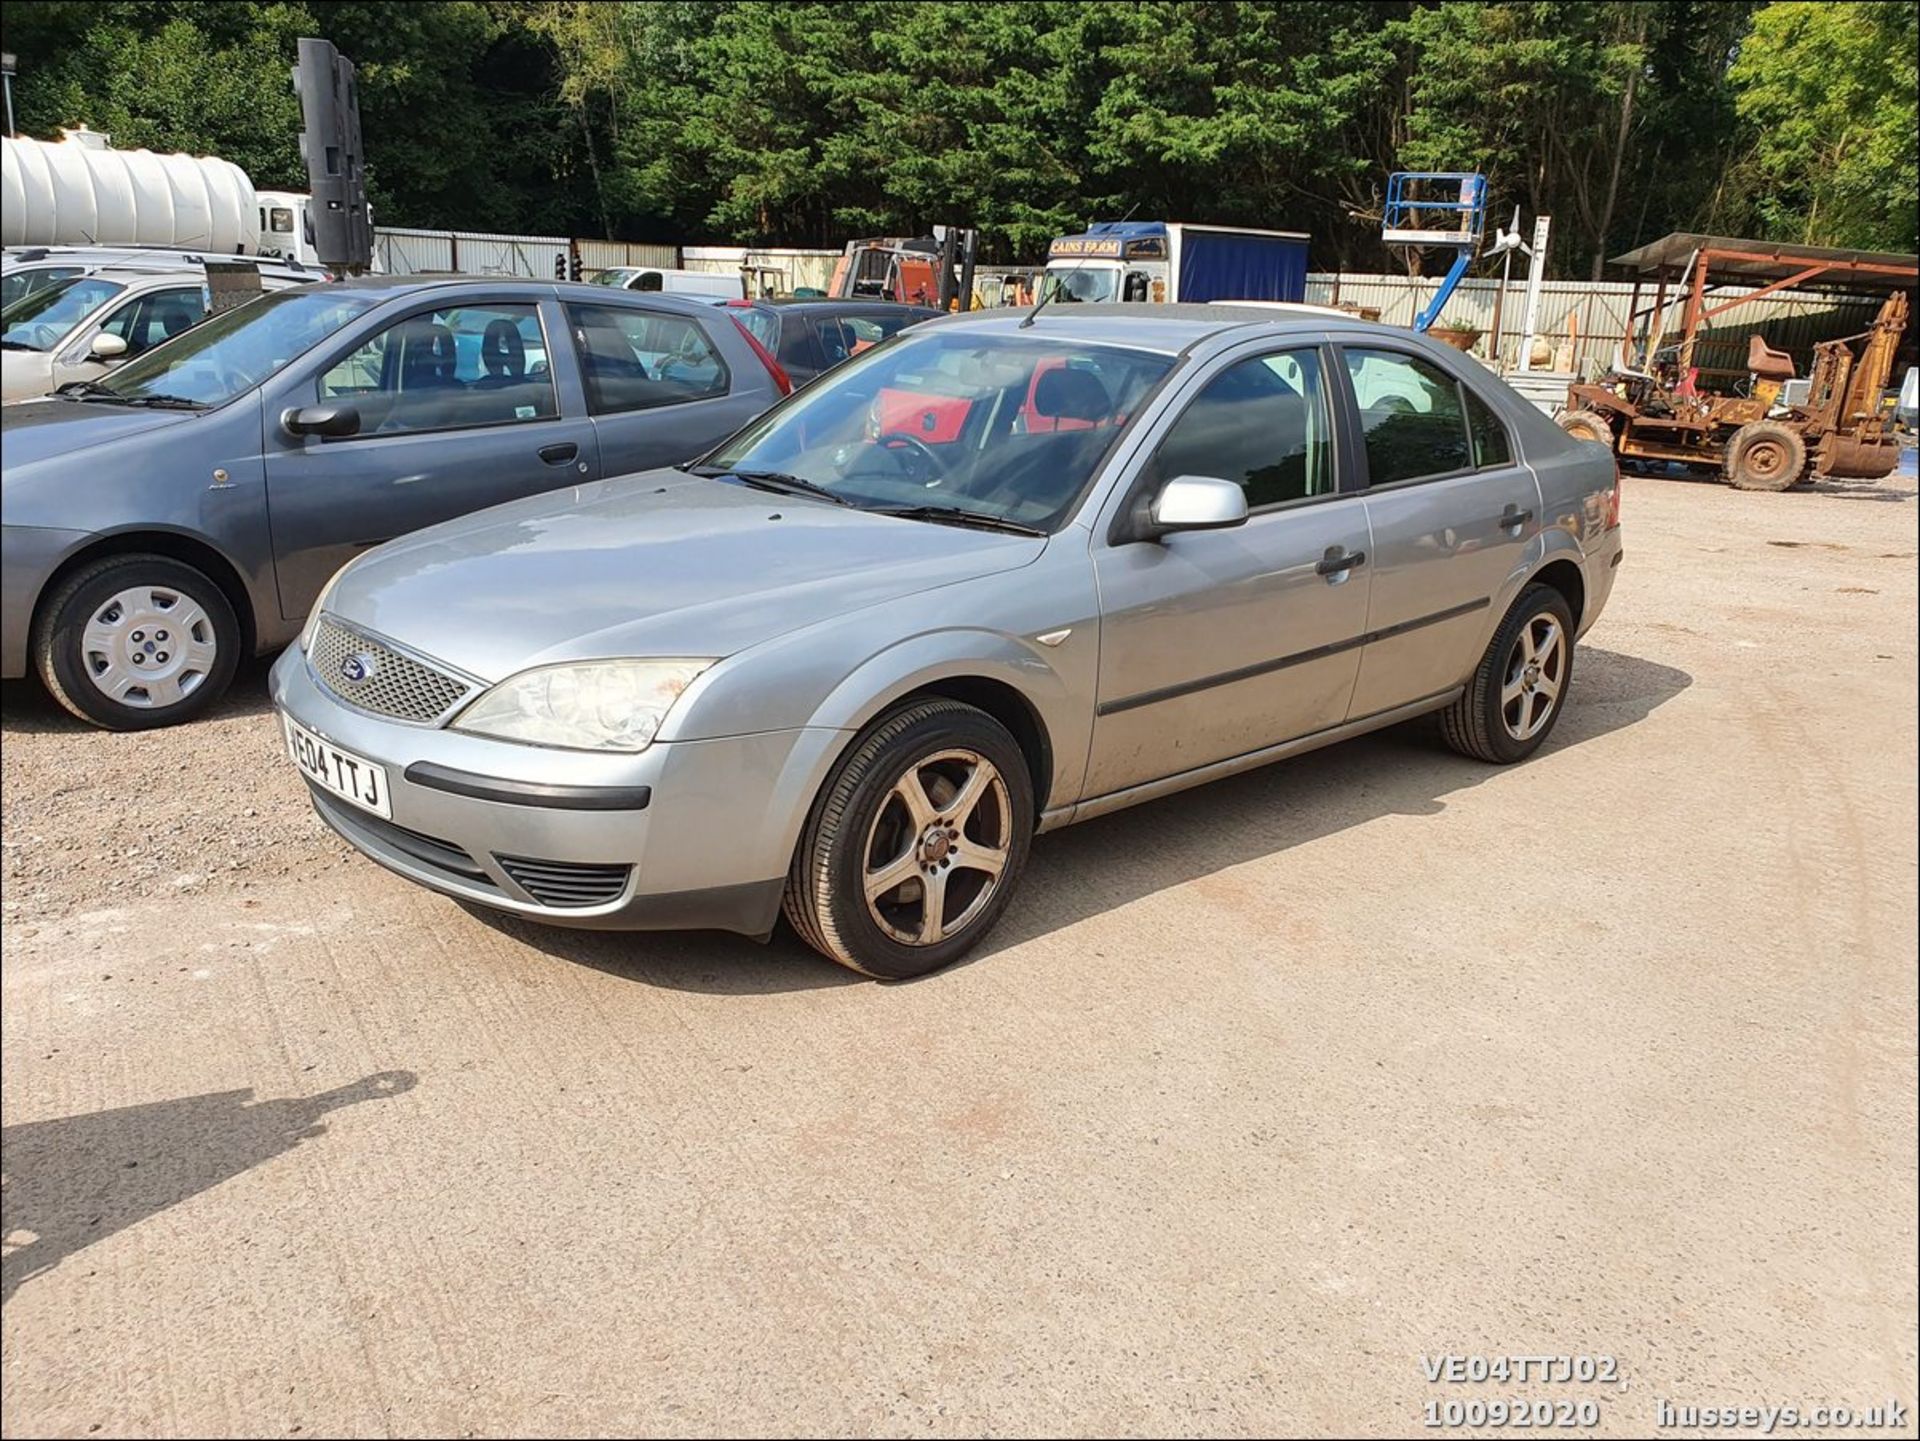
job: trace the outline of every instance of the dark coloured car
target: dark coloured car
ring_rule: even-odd
[[[190,719],[219,697],[242,655],[274,650],[293,637],[330,576],[363,550],[425,526],[540,492],[690,460],[734,432],[791,388],[725,309],[685,298],[528,280],[376,277],[296,287],[255,300],[159,345],[99,380],[76,381],[49,398],[4,407],[4,623],[0,625],[0,677],[22,677],[30,659],[54,696],[77,715],[112,729],[140,729]]]
[[[777,360],[796,388],[906,327],[941,314],[936,308],[885,301],[823,299],[765,299],[729,302],[727,308]]]

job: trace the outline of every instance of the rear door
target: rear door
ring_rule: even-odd
[[[1359,433],[1367,475],[1366,508],[1372,536],[1372,589],[1369,634],[1352,703],[1354,715],[1370,714],[1431,697],[1463,681],[1473,669],[1492,623],[1491,608],[1502,603],[1541,528],[1541,499],[1532,471],[1521,464],[1505,426],[1466,381],[1432,358],[1388,342],[1345,343],[1338,372]]]
[[[689,461],[716,445],[777,398],[767,373],[723,307],[689,310],[654,308],[611,297],[605,302],[568,301],[565,307],[605,475],[620,475]]]
[[[555,335],[564,334],[564,318],[553,300],[461,295],[391,311],[279,376],[266,391],[264,425],[270,523],[282,611],[287,620],[299,619],[332,573],[361,550],[420,528],[523,496],[594,478],[601,472],[595,438],[571,363],[556,367]],[[290,409],[313,405],[353,405],[360,414],[359,434],[336,438],[291,435],[280,421]]]

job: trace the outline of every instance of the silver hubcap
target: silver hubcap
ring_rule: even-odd
[[[184,592],[160,586],[139,586],[120,591],[91,615],[81,637],[82,662],[90,680],[103,695],[132,708],[157,709],[180,703],[208,678],[217,652],[213,623],[202,607]]]
[[[976,752],[957,748],[919,760],[901,776],[877,812],[864,851],[864,894],[870,915],[886,934],[906,945],[928,946],[961,932],[979,916],[997,890],[1007,862],[1011,837],[1011,811],[1006,784],[994,765]]]
[[[1565,681],[1567,648],[1564,630],[1554,615],[1535,615],[1520,632],[1508,657],[1501,695],[1501,716],[1506,731],[1516,740],[1529,740],[1543,728],[1554,713]]]

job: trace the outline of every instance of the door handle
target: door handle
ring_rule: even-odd
[[[549,465],[565,464],[575,459],[579,449],[577,443],[565,442],[542,447],[538,452],[539,457]]]
[[[1496,525],[1503,529],[1520,529],[1533,519],[1534,512],[1530,509],[1523,510],[1514,505],[1510,504],[1496,520]]]
[[[1322,576],[1331,577],[1343,574],[1352,568],[1363,565],[1366,559],[1365,552],[1346,552],[1343,547],[1337,545],[1329,547],[1315,567],[1317,573]]]

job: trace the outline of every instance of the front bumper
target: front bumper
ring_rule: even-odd
[[[318,683],[297,643],[285,651],[271,672],[275,707],[309,730],[386,768],[392,819],[390,824],[311,786],[316,813],[352,846],[392,871],[445,894],[548,923],[603,929],[721,929],[759,936],[772,931],[794,846],[815,793],[850,736],[829,728],[804,728],[706,740],[658,743],[638,755],[599,754],[534,747],[376,717],[344,704]]]

